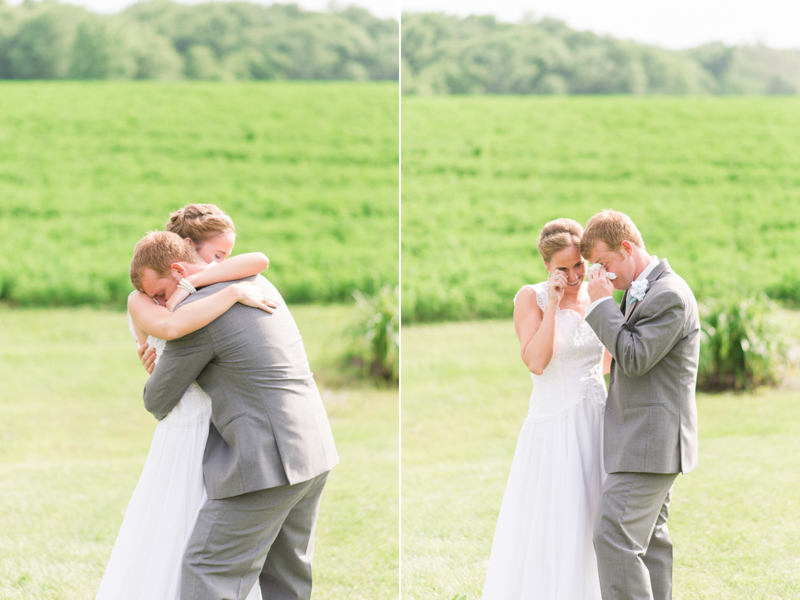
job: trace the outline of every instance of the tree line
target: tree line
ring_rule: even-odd
[[[402,51],[401,74],[403,92],[407,94],[667,94],[671,95],[734,94],[797,94],[800,89],[800,50],[777,50],[761,45],[730,46],[717,42],[686,50],[670,50],[569,28],[563,21],[550,18],[529,19],[517,24],[498,22],[493,16],[473,16],[462,18],[436,13],[403,13],[401,44]]]
[[[165,0],[142,1],[115,15],[100,15],[81,8],[51,0],[27,0],[13,7],[0,0],[0,79],[141,79],[262,80],[285,79],[320,80],[397,80],[399,74],[398,55],[398,22],[393,19],[378,19],[362,8],[352,7],[322,13],[302,10],[295,4],[258,5],[245,2],[212,2],[196,5],[183,5]]]

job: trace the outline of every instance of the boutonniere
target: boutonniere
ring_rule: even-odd
[[[649,281],[645,279],[646,280],[637,280],[632,283],[630,288],[629,295],[631,299],[631,303],[638,301],[640,301],[644,298],[645,294],[649,287]]]

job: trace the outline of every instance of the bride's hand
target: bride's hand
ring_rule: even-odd
[[[166,303],[166,306],[170,312],[174,311],[180,302],[181,302],[191,294],[184,289],[179,287],[175,290]]]
[[[547,281],[548,297],[548,302],[558,306],[562,298],[563,298],[567,283],[567,279],[563,272],[559,271],[555,271]]]
[[[231,285],[235,288],[237,293],[237,302],[256,308],[259,308],[269,313],[274,313],[276,308],[280,306],[280,302],[274,299],[268,294],[253,283],[245,282]]]

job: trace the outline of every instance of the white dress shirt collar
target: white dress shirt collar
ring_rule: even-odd
[[[657,256],[653,255],[651,257],[651,261],[648,265],[636,279],[636,281],[645,280],[653,270],[659,264],[659,260]]]

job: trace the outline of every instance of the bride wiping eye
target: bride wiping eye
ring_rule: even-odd
[[[605,398],[603,371],[605,349],[582,315],[591,302],[584,281],[586,265],[580,252],[582,226],[572,219],[559,219],[546,224],[539,236],[538,249],[550,277],[545,281],[523,287],[515,298],[514,321],[521,358],[531,374],[532,387],[527,414],[519,435],[495,531],[482,598],[486,600],[533,598],[600,600],[599,578],[592,550],[592,525],[586,518],[597,504],[603,476],[602,457],[602,428]],[[541,558],[551,556],[553,548],[559,548],[559,558],[550,562]]]

